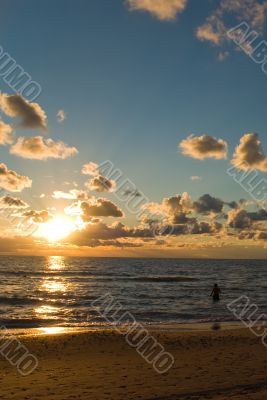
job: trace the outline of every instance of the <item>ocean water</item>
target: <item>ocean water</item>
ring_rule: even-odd
[[[123,310],[131,312],[138,322],[156,325],[218,321],[233,321],[235,317],[227,310],[227,304],[242,295],[248,296],[252,302],[258,305],[260,313],[267,313],[267,260],[200,260],[154,259],[96,258],[61,257],[5,257],[0,257],[0,323],[8,328],[17,328],[57,326],[75,327],[80,326],[104,326],[108,324],[92,306],[92,302],[108,292],[122,305]],[[222,289],[222,300],[214,304],[209,296],[215,281]]]

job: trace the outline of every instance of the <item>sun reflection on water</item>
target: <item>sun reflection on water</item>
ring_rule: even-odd
[[[61,270],[65,268],[64,257],[60,256],[52,256],[48,257],[48,269],[53,270]]]
[[[66,331],[67,331],[67,329],[63,327],[44,327],[42,328],[38,328],[37,330],[42,333],[45,334],[52,334],[50,335],[55,334],[62,333]]]
[[[46,290],[49,293],[62,292],[62,293],[66,292],[67,286],[63,281],[57,280],[46,279],[43,283],[42,285],[42,289]]]
[[[47,258],[46,269],[46,274],[43,278],[40,284],[39,289],[41,293],[40,299],[44,299],[46,304],[44,304],[36,308],[35,307],[35,312],[38,317],[44,320],[49,319],[56,319],[60,318],[60,314],[63,310],[62,307],[57,307],[52,305],[52,304],[62,300],[66,294],[69,289],[69,284],[66,279],[64,275],[65,264],[64,257],[58,256],[52,256]]]

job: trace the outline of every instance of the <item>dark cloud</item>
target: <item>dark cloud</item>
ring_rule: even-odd
[[[46,115],[45,113],[38,103],[31,103],[18,94],[9,95],[7,94],[0,94],[0,106],[5,114],[11,117],[16,117],[21,118],[20,126],[25,128],[38,129],[46,129]]]
[[[248,215],[252,221],[266,221],[267,219],[267,211],[264,209],[260,209],[260,210],[253,212],[248,212]]]
[[[48,222],[51,218],[52,220],[52,215],[46,210],[39,211],[31,210],[26,212],[21,215],[26,218],[31,220],[32,222],[39,223],[43,223]]]
[[[96,199],[92,198],[87,201],[81,201],[74,203],[70,206],[65,208],[66,214],[73,215],[80,215],[84,222],[91,222],[93,218],[98,217],[113,217],[118,218],[124,216],[123,212],[115,204],[108,200],[103,198]]]
[[[193,203],[193,207],[196,212],[202,214],[217,213],[217,214],[222,212],[224,204],[224,202],[220,199],[213,197],[208,194],[204,194],[206,195],[201,196],[198,200]]]
[[[124,196],[141,197],[142,195],[137,189],[135,190],[127,189],[129,190],[125,190],[123,193]]]
[[[93,191],[100,192],[111,192],[115,189],[116,185],[115,181],[109,179],[101,175],[98,175],[86,183],[86,187],[91,190]]]
[[[203,222],[195,222],[192,226],[191,230],[190,231],[191,234],[212,234],[220,232],[222,229],[222,224],[221,224],[217,222],[209,223],[205,222],[201,221]]]
[[[228,225],[233,228],[238,229],[244,229],[249,228],[252,226],[252,222],[251,218],[249,214],[246,210],[242,209],[233,209],[228,212]]]
[[[13,208],[27,208],[29,207],[27,203],[22,200],[21,199],[9,196],[4,196],[0,198],[0,207]]]

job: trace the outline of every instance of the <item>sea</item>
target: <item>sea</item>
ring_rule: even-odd
[[[174,259],[96,258],[63,257],[59,256],[39,257],[1,256],[0,261],[0,323],[7,328],[70,327],[105,327],[113,324],[94,307],[98,299],[112,295],[123,311],[131,313],[136,321],[146,325],[166,326],[210,322],[226,322],[236,320],[226,305],[242,296],[247,296],[252,303],[257,305],[259,314],[267,313],[267,260],[218,260]],[[214,303],[210,295],[215,282],[221,289],[221,302]]]

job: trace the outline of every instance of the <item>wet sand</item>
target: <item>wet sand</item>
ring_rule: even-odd
[[[175,331],[157,331],[153,333],[156,338],[175,359],[173,367],[166,373],[160,375],[132,348],[125,341],[124,336],[111,331],[74,332],[45,335],[23,335],[18,338],[39,360],[39,367],[28,376],[23,377],[18,373],[17,369],[1,356],[0,361],[0,400],[37,400],[51,399],[60,400],[74,399],[111,400],[202,400],[206,399],[221,400],[267,400],[267,350],[255,336],[246,329],[230,329],[214,331],[209,330]]]

